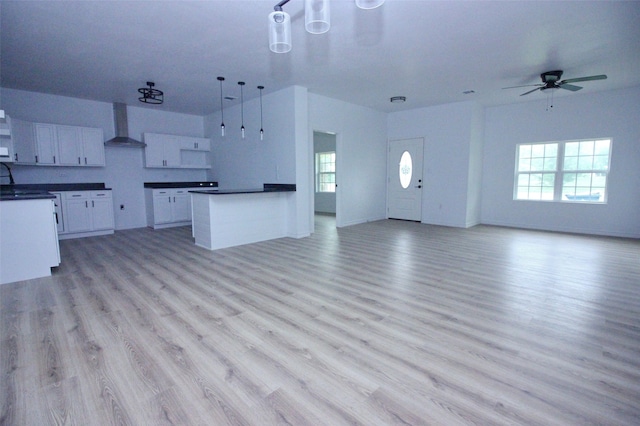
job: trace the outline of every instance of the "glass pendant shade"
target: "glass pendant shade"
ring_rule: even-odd
[[[314,34],[321,34],[327,32],[330,28],[330,5],[329,0],[305,0],[305,27],[307,32]]]
[[[290,51],[292,47],[291,38],[291,23],[289,14],[283,11],[274,11],[270,13],[268,18],[269,22],[269,47],[272,52],[277,53],[286,53]]]
[[[385,0],[355,0],[357,7],[361,9],[372,9],[376,8],[380,6],[384,3]]]

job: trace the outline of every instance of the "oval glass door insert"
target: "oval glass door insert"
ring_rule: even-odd
[[[404,151],[401,157],[399,165],[399,175],[400,183],[403,189],[406,189],[410,185],[412,176],[412,160],[411,155],[408,151]]]

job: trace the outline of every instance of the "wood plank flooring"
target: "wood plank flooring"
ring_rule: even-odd
[[[107,236],[61,241],[62,264],[51,277],[0,286],[0,425],[78,424],[83,425],[471,425],[627,425],[640,424],[640,241],[528,231],[484,226],[459,229],[388,220],[336,229],[334,219],[318,215],[315,234],[306,239],[281,239],[211,252],[194,246],[189,227],[160,230],[140,229],[123,231]]]

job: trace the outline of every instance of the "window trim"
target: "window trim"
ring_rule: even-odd
[[[516,144],[514,167],[513,195],[512,196],[514,201],[525,201],[542,202],[599,205],[606,205],[608,202],[609,177],[611,169],[611,161],[613,145],[613,138],[609,137],[599,137],[597,138],[586,138],[570,140],[538,142],[529,142]],[[584,170],[564,170],[565,160],[565,152],[566,144],[577,142],[600,141],[603,140],[609,140],[608,162],[605,170],[588,169]],[[604,188],[604,192],[602,200],[595,201],[583,200],[574,200],[564,199],[563,192],[564,175],[571,173],[606,173]],[[555,170],[523,171],[519,171],[520,163],[520,149],[522,146],[545,145],[548,144],[555,144],[557,149],[556,154],[556,165]],[[553,199],[532,199],[518,198],[518,184],[520,175],[545,174],[554,174],[554,184]]]

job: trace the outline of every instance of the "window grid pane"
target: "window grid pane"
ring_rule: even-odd
[[[321,152],[316,154],[316,192],[335,192],[335,152]]]
[[[542,144],[522,144],[518,146],[518,157],[516,161],[516,173],[514,198],[518,200],[535,200],[606,203],[606,186],[609,167],[611,143],[610,139],[594,140],[572,141]],[[559,186],[556,192],[556,180]],[[558,160],[558,152],[562,156]]]

